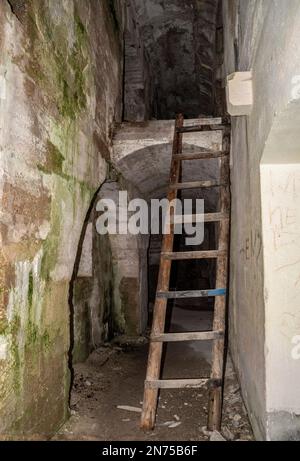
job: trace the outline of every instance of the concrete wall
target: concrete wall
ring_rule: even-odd
[[[300,324],[300,312],[299,307],[300,293],[299,284],[300,238],[299,230],[300,222],[300,198],[299,194],[300,166],[299,150],[300,140],[299,132],[300,110],[300,94],[298,85],[297,96],[298,102],[290,103],[286,109],[277,116],[270,133],[263,155],[261,165],[262,217],[264,249],[265,299],[266,365],[267,431],[269,438],[300,440],[300,408],[299,387],[300,377],[299,354],[296,347],[299,342]]]
[[[70,346],[70,311],[68,303],[69,287],[80,237],[87,212],[94,194],[106,177],[106,161],[109,157],[110,133],[113,120],[120,121],[122,110],[122,40],[124,11],[122,2],[104,2],[100,0],[75,1],[47,0],[10,1],[0,0],[0,119],[1,183],[0,198],[1,202],[0,327],[0,432],[3,437],[47,437],[67,418],[69,383],[68,354]]]
[[[300,3],[296,0],[283,1],[275,0],[224,0],[225,57],[223,75],[227,75],[237,70],[244,71],[253,69],[254,98],[253,110],[251,116],[233,119],[232,168],[232,217],[230,295],[230,344],[235,364],[239,374],[243,393],[257,439],[299,439],[299,392],[292,388],[293,383],[300,382],[296,364],[292,364],[287,342],[291,340],[296,328],[286,329],[283,325],[287,318],[297,312],[298,287],[290,284],[288,272],[285,277],[274,277],[274,264],[280,263],[280,258],[270,246],[271,235],[269,213],[270,184],[266,165],[260,166],[266,144],[271,142],[272,131],[276,123],[280,122],[281,114],[288,110],[299,95],[296,84],[300,74],[299,36],[300,26]],[[276,159],[276,187],[285,182],[290,170],[288,166],[280,167],[281,163],[288,163],[288,149],[292,127],[280,135],[282,148]],[[298,251],[300,243],[297,234],[288,240],[288,252]],[[284,209],[284,204],[274,195],[272,205]],[[297,197],[293,197],[291,208],[299,208]],[[281,292],[280,308],[274,297]],[[284,190],[285,200],[289,201],[288,191]],[[265,163],[273,164],[272,155]],[[293,263],[293,258],[286,258]]]

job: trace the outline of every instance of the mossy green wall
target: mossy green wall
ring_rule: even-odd
[[[68,399],[70,376],[68,365],[70,338],[69,286],[82,227],[93,196],[106,177],[107,167],[104,158],[109,156],[111,126],[114,120],[120,120],[122,83],[122,17],[119,6],[112,12],[109,2],[98,0],[28,0],[21,13],[3,0],[0,11],[0,28],[3,32],[0,48],[0,76],[5,85],[5,92],[0,99],[0,124],[5,120],[5,129],[0,132],[1,166],[1,205],[3,218],[1,222],[0,303],[0,432],[4,438],[22,437],[47,438],[64,422],[68,414]]]

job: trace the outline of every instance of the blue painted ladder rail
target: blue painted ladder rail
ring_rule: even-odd
[[[196,298],[213,297],[226,296],[227,292],[227,289],[222,289],[201,290],[181,291],[166,291],[168,292],[158,291],[157,293],[157,297],[161,298],[174,299],[183,299]]]

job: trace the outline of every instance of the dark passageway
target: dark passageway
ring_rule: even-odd
[[[140,191],[146,200],[166,198],[175,114],[180,110],[186,114],[187,123],[195,123],[200,114],[222,115],[223,108],[217,96],[217,81],[216,72],[222,50],[220,35],[221,28],[217,1],[164,2],[136,0],[127,4],[130,10],[125,37],[125,64],[124,123],[115,127],[113,161],[117,173],[111,172],[112,177],[105,188],[110,191],[107,196],[112,198],[114,176],[119,173],[131,197],[136,197]],[[93,336],[93,329],[100,330],[102,321],[102,345],[88,338],[89,352],[96,348],[85,363],[76,363],[87,357],[84,334],[79,337],[75,356],[75,379],[72,390],[71,405],[73,413],[71,420],[58,437],[109,439],[137,439],[162,440],[207,438],[209,434],[202,428],[206,426],[208,389],[161,391],[157,426],[154,433],[146,435],[138,429],[147,359],[147,335],[152,322],[162,239],[162,235],[152,235],[147,239],[108,238],[113,264],[121,265],[116,252],[125,251],[129,261],[139,257],[131,245],[140,247],[149,264],[136,276],[144,301],[143,321],[135,328],[125,322],[118,320],[117,304],[112,307],[106,321],[115,326],[113,331],[114,339],[106,333],[104,318],[96,320],[95,309],[101,315],[93,294],[77,303],[77,312],[85,305],[85,314],[81,311],[76,328]],[[163,379],[209,377],[212,360],[212,342],[167,344],[163,356]],[[171,301],[168,304],[166,332],[205,331],[212,329],[214,297]],[[214,260],[180,261],[172,265],[171,288],[178,290],[199,290],[214,289],[216,281],[216,264]],[[231,364],[229,364],[226,385],[226,404],[225,416],[229,437],[251,439],[251,432],[240,396],[236,394],[238,387]],[[190,160],[183,164],[182,179],[191,181],[217,179],[219,159],[210,162]],[[184,151],[190,153],[216,149],[221,139],[218,133],[190,134],[185,138]],[[206,223],[204,230],[204,242],[196,247],[185,247],[185,236],[176,238],[176,251],[203,251],[216,248],[216,223]],[[203,199],[205,213],[216,213],[218,206],[218,193],[215,189],[203,190],[182,191],[181,199]],[[93,251],[103,251],[102,237],[96,236],[94,229]],[[114,292],[117,288],[113,282],[109,302],[114,303]],[[81,274],[76,283],[82,290],[84,279]],[[103,263],[95,271],[101,275],[105,269]],[[155,121],[150,119],[162,119],[166,122]],[[136,332],[143,334],[137,339]],[[78,348],[84,355],[78,354]],[[102,416],[110,414],[108,419]]]

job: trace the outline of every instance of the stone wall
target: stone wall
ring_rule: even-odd
[[[224,0],[225,62],[223,77],[233,72],[253,70],[254,103],[252,113],[249,117],[232,118],[233,134],[231,167],[232,191],[232,215],[230,297],[230,345],[253,427],[257,438],[270,440],[299,438],[299,420],[300,408],[299,393],[292,386],[299,381],[299,363],[291,358],[292,338],[299,323],[299,289],[296,281],[291,285],[290,272],[280,278],[273,276],[277,266],[283,265],[279,255],[295,255],[285,259],[287,265],[292,264],[300,246],[299,236],[289,237],[285,248],[274,248],[269,240],[275,225],[272,210],[284,210],[283,203],[279,201],[276,208],[275,182],[272,192],[267,173],[271,165],[277,163],[276,184],[288,198],[288,181],[283,177],[289,169],[285,167],[280,168],[280,164],[290,163],[289,155],[295,126],[291,124],[272,135],[272,148],[280,142],[281,149],[276,158],[265,158],[264,151],[271,142],[270,134],[276,125],[283,127],[282,122],[289,118],[281,116],[293,108],[290,120],[295,119],[295,100],[300,96],[297,88],[300,72],[299,42],[300,20],[300,6],[297,0],[282,1],[274,0],[252,0],[242,1]],[[298,192],[289,199],[291,208],[299,209]],[[283,225],[280,231],[283,236],[291,231]],[[275,293],[281,293],[280,303],[273,298]],[[286,188],[278,186],[280,177]],[[274,198],[269,201],[269,193]],[[288,318],[294,320],[287,323]]]
[[[106,161],[109,157],[111,124],[115,120],[120,122],[122,110],[122,41],[124,10],[123,2],[105,2],[101,0],[74,1],[48,0],[0,0],[0,102],[1,198],[0,333],[0,432],[3,437],[23,436],[47,437],[67,418],[70,375],[68,365],[70,328],[69,287],[82,228],[93,196],[106,177]]]
[[[121,335],[136,337],[145,331],[148,319],[147,310],[147,260],[148,236],[120,235],[100,235],[97,230],[97,220],[101,215],[98,204],[101,199],[112,200],[117,205],[119,200],[119,191],[126,191],[128,195],[128,200],[140,196],[133,187],[115,174],[110,174],[107,180],[101,187],[96,196],[83,231],[84,237],[83,244],[79,249],[75,273],[76,277],[72,286],[72,293],[74,321],[74,329],[72,336],[74,342],[73,357],[73,362],[84,361],[90,352],[104,342]],[[117,213],[116,223],[118,227],[119,222]],[[121,207],[117,207],[118,214]]]
[[[214,89],[216,70],[216,33],[218,0],[192,0],[188,1],[176,0],[133,0],[136,6],[137,18],[143,45],[148,55],[152,74],[154,88],[153,97],[153,116],[158,119],[174,119],[176,113],[182,112],[189,118],[197,117],[201,114],[213,115],[215,98]]]
[[[129,121],[142,121],[149,120],[153,115],[154,110],[153,105],[154,101],[153,68],[150,68],[148,54],[141,35],[141,30],[139,26],[138,18],[134,0],[127,0],[128,13],[124,39],[125,43],[124,70],[124,120]]]

